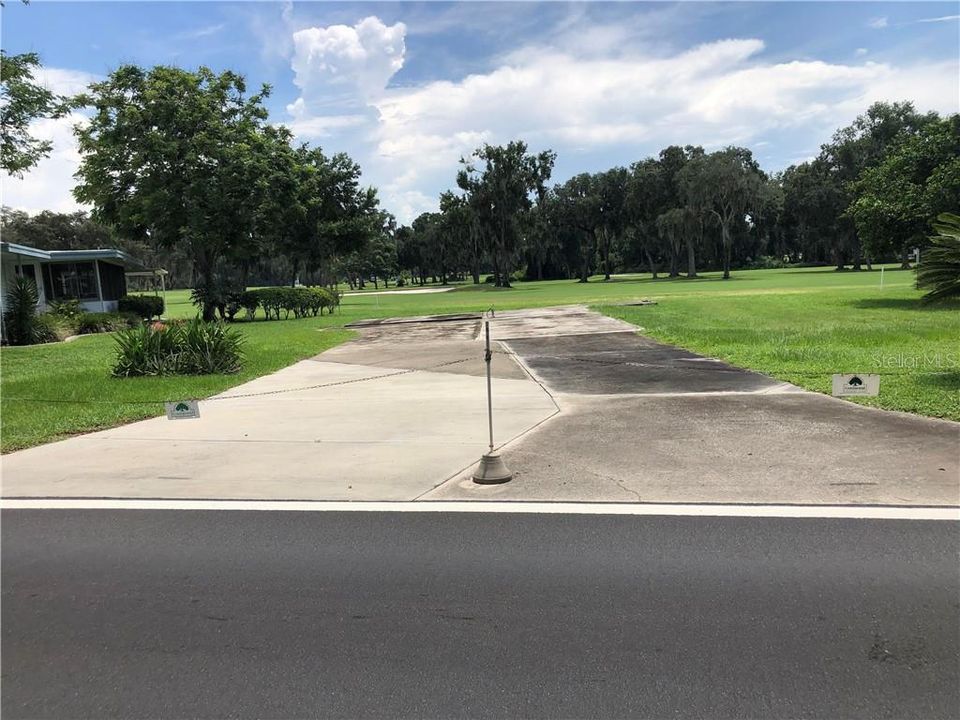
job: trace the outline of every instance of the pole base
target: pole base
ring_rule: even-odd
[[[477,468],[473,475],[473,482],[480,484],[501,484],[512,480],[513,474],[507,467],[498,453],[489,453],[483,455]]]

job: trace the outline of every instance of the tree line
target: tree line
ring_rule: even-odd
[[[38,61],[33,55],[4,58],[3,163],[9,174],[23,174],[51,149],[28,135],[30,119],[59,116],[73,108],[88,108],[90,121],[75,127],[81,159],[73,196],[94,208],[90,213],[28,215],[3,208],[4,239],[55,249],[112,245],[171,271],[172,286],[191,286],[206,318],[230,296],[252,285],[349,283],[483,281],[505,288],[518,279],[578,279],[627,271],[694,278],[703,270],[722,270],[726,279],[734,268],[829,264],[854,270],[897,258],[907,264],[911,249],[926,247],[930,222],[941,213],[960,209],[960,116],[917,112],[910,102],[877,103],[824,144],[815,158],[770,175],[764,172],[748,147],[728,147],[710,152],[699,146],[669,146],[654,157],[551,184],[556,155],[551,149],[533,153],[523,141],[483,146],[461,160],[451,189],[440,195],[437,208],[402,226],[380,206],[376,188],[362,186],[360,166],[347,155],[296,142],[287,128],[267,122],[268,85],[249,93],[244,78],[232,72],[124,65],[77,98],[56,97],[31,82]]]
[[[441,194],[439,212],[424,213],[396,233],[398,266],[420,282],[470,277],[480,283],[480,267],[491,269],[490,281],[505,287],[514,279],[576,278],[583,283],[596,273],[608,280],[613,272],[644,270],[654,275],[697,277],[698,270],[722,270],[725,279],[735,267],[772,267],[792,264],[825,265],[858,270],[875,262],[899,259],[907,267],[911,250],[926,247],[931,221],[941,213],[960,208],[960,115],[919,114],[910,102],[874,104],[850,125],[838,130],[815,158],[773,174],[764,173],[748,147],[728,147],[709,153],[699,146],[669,146],[653,157],[597,173],[583,173],[548,187],[555,156],[550,150],[533,155],[521,141],[497,147],[485,145],[463,161],[456,179],[458,191]]]

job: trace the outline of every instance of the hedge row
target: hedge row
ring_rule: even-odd
[[[297,318],[320,315],[327,309],[331,314],[340,302],[340,294],[322,287],[271,287],[241,292],[231,303],[234,307],[233,314],[228,307],[228,314],[231,318],[240,308],[245,310],[249,319],[254,319],[258,308],[262,308],[266,319],[279,319],[282,311],[286,320],[292,314]]]
[[[118,311],[121,313],[131,313],[136,315],[144,320],[148,320],[161,317],[164,311],[164,302],[162,297],[150,295],[126,295],[118,300]]]

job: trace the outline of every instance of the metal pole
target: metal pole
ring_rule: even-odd
[[[479,464],[473,475],[473,482],[480,484],[497,484],[508,482],[513,475],[498,453],[494,452],[492,398],[492,377],[491,368],[492,356],[490,336],[490,322],[489,322],[492,312],[485,317],[485,352],[487,391],[489,446],[489,451],[481,457]]]
[[[486,346],[485,353],[488,406],[489,444],[489,450],[491,454],[494,448],[493,431],[492,396],[491,365],[492,355],[490,345],[490,329],[489,318],[485,322],[485,342]]]

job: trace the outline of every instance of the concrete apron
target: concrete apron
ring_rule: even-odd
[[[486,447],[485,371],[478,319],[363,327],[359,339],[203,402],[200,420],[151,420],[2,456],[4,497],[83,497],[362,500],[495,500],[811,504],[960,505],[960,424],[871,409],[815,393],[644,338],[633,326],[577,306],[497,313],[491,329],[499,351],[494,356],[495,437],[515,478],[505,485],[479,486],[469,480],[473,466]]]
[[[425,495],[423,500],[482,500],[607,502],[960,506],[960,424],[871,408],[803,390],[789,384],[649,340],[584,310],[566,309],[580,315],[573,334],[562,334],[571,325],[550,313],[524,319],[522,312],[498,320],[495,335],[551,393],[562,411],[555,417],[506,446],[501,452],[515,479],[506,485],[476,486],[466,472]]]
[[[451,339],[407,327],[393,334],[375,334],[243,385],[202,403],[199,420],[152,419],[5,455],[2,459],[2,495],[6,497],[187,498],[370,500],[413,500],[476,462],[487,449],[486,387],[481,345],[476,338],[479,322],[461,323]],[[494,356],[496,436],[501,443],[526,431],[558,411],[550,396],[504,353]]]

